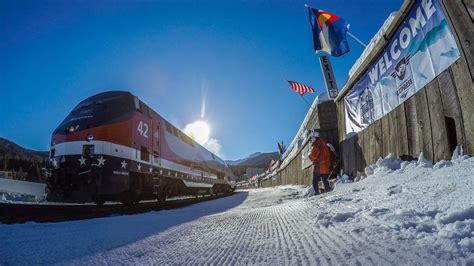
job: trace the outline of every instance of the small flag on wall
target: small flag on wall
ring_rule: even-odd
[[[305,94],[306,93],[314,93],[315,91],[314,89],[306,85],[301,84],[297,82],[292,81],[288,81],[291,87],[291,89],[295,91],[301,95],[301,96]]]
[[[281,143],[277,142],[280,155],[283,155],[285,153],[286,149],[286,147],[283,143],[283,140]]]

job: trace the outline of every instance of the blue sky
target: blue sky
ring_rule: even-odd
[[[398,10],[403,0],[380,1],[372,0],[349,1],[339,0],[313,1],[80,1],[7,1],[0,2],[0,111],[1,115],[0,135],[30,149],[48,150],[51,133],[78,102],[99,92],[116,89],[127,90],[138,96],[160,114],[179,128],[200,119],[202,95],[206,96],[205,120],[211,125],[211,136],[222,146],[221,155],[224,159],[238,159],[257,151],[277,151],[276,141],[291,142],[309,107],[290,89],[286,80],[295,80],[314,87],[318,93],[325,89],[317,57],[313,53],[311,36],[305,3],[344,17],[351,26],[351,32],[367,43],[391,12]],[[351,52],[332,61],[339,88],[346,82],[348,71],[364,48],[349,38]],[[314,100],[315,95],[304,95],[308,101]]]

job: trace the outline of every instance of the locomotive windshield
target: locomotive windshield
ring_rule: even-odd
[[[134,96],[127,92],[106,92],[91,97],[79,103],[70,113],[55,131],[54,133],[63,133],[61,134],[69,133],[101,125],[125,120],[131,115],[135,109]]]

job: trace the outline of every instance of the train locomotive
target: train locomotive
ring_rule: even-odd
[[[156,199],[163,201],[170,197],[188,195],[192,196],[232,192],[235,188],[232,171],[223,160],[203,147],[163,118],[145,104],[137,97],[126,91],[109,91],[92,96],[79,103],[53,132],[51,141],[50,158],[46,191],[48,201],[75,202],[94,202],[101,206],[105,201],[120,201],[126,204],[134,204],[141,200]]]

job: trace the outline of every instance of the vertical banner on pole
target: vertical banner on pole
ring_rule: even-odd
[[[321,68],[324,76],[324,77],[329,98],[331,99],[335,99],[337,97],[338,93],[337,85],[335,80],[334,77],[332,66],[331,64],[328,56],[319,56]]]

